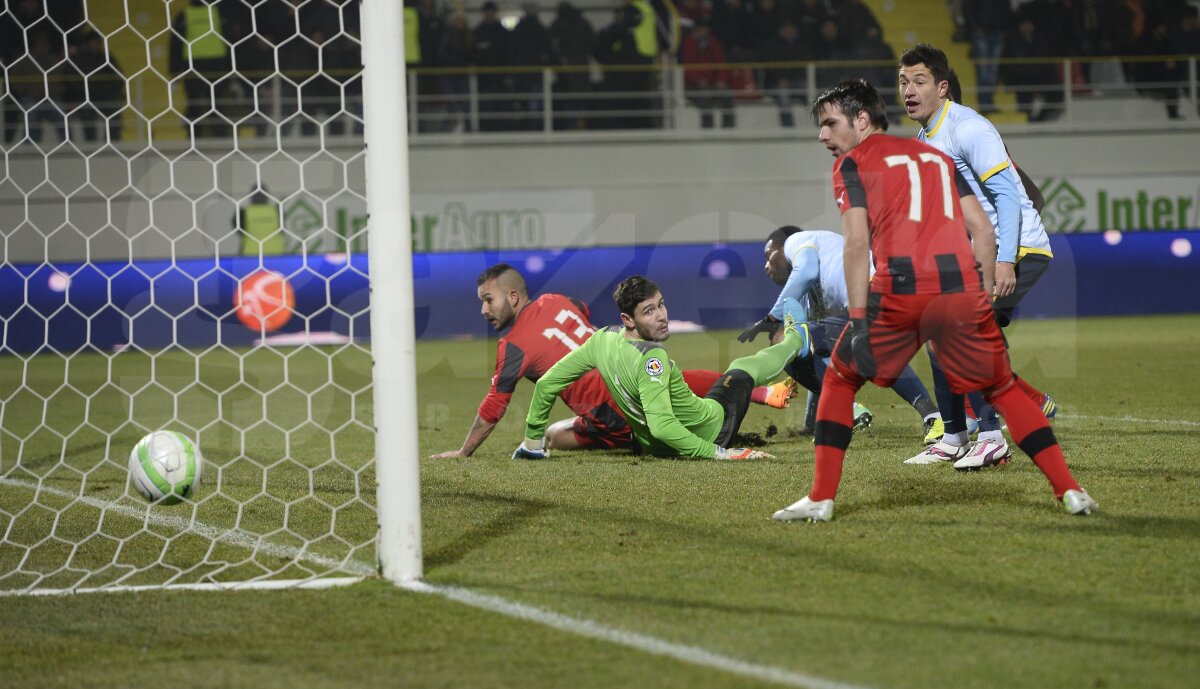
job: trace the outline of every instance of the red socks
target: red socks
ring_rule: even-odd
[[[758,386],[752,390],[750,399],[752,403],[759,404],[766,404],[770,392],[770,388],[766,386]]]
[[[1060,499],[1066,490],[1080,490],[1079,486],[1068,469],[1063,453],[1041,409],[1042,394],[1017,377],[1017,383],[998,395],[991,396],[987,399],[1005,419],[1011,434],[1020,448],[1027,454],[1045,475],[1053,487],[1055,497]],[[1036,392],[1038,400],[1036,404],[1030,399],[1029,390]]]
[[[1044,395],[1042,391],[1038,390],[1026,381],[1018,376],[1015,382],[1016,386],[1022,390],[1039,409],[1042,407],[1044,400]]]
[[[845,453],[850,441],[854,398],[856,388],[842,379],[834,370],[828,370],[825,377],[818,406],[815,433],[815,462],[813,487],[808,497],[814,501],[833,499],[836,495],[841,477]]]

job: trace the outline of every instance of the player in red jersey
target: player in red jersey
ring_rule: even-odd
[[[922,142],[888,135],[883,98],[864,81],[845,81],[818,97],[811,112],[820,129],[819,139],[837,158],[833,169],[834,194],[841,212],[845,238],[844,263],[851,320],[837,342],[832,359],[832,375],[826,374],[816,417],[814,486],[807,496],[772,515],[775,520],[827,521],[831,518],[845,454],[851,438],[851,406],[857,390],[868,380],[889,387],[925,341],[933,342],[954,393],[977,390],[1004,415],[1015,440],[1051,482],[1055,497],[1069,514],[1089,514],[1099,506],[1075,481],[1046,418],[1017,382],[990,303],[996,246],[991,224],[966,181],[947,156]],[[869,278],[869,262],[874,256],[875,278]]]
[[[482,315],[497,331],[512,326],[508,334],[499,340],[496,368],[489,390],[480,405],[475,419],[461,447],[457,450],[436,454],[433,458],[468,457],[482,444],[505,414],[513,392],[522,377],[535,382],[561,358],[581,345],[594,332],[586,304],[562,295],[548,293],[530,301],[522,274],[507,264],[501,263],[487,269],[477,280]],[[566,388],[561,395],[562,401],[578,416],[550,424],[546,434],[546,449],[609,449],[635,446],[628,423],[614,402],[598,371],[593,371]],[[784,408],[794,388],[779,383],[777,386],[755,388],[751,401]],[[685,380],[693,391],[703,395],[722,374],[715,371],[692,370],[683,372]]]

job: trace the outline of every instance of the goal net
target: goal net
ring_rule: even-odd
[[[355,0],[9,0],[0,16],[5,89],[0,204],[0,594],[142,586],[309,583],[376,572],[377,499],[366,219],[366,195],[359,2]],[[155,430],[175,430],[198,444],[205,460],[203,483],[178,504],[149,503],[129,481],[129,456],[140,438]]]

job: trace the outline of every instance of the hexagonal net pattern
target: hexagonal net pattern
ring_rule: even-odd
[[[0,15],[4,134],[0,178],[0,593],[124,586],[312,579],[374,572],[376,511],[367,276],[358,3],[352,0],[59,0],[8,2]],[[177,505],[146,501],[130,482],[129,456],[139,439],[156,429],[177,431],[196,443],[205,457],[203,483]]]

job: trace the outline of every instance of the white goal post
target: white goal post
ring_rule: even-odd
[[[392,0],[59,0],[6,4],[1,12],[0,262],[0,596],[169,588],[201,590],[332,586],[380,575],[399,584],[422,577],[412,251],[409,204],[402,3]],[[202,448],[203,483],[176,504],[147,502],[129,482],[129,456],[138,439],[155,430],[178,431]]]
[[[363,0],[364,115],[367,122],[367,197],[374,230],[369,233],[372,281],[372,316],[379,524],[378,556],[383,577],[399,583],[420,579],[422,573],[417,407],[412,256],[407,133],[406,79],[396,79],[405,72],[403,4],[387,0]]]

